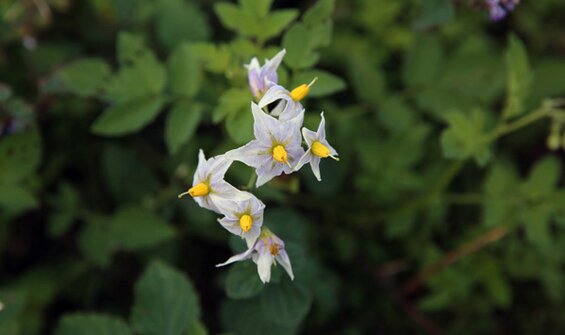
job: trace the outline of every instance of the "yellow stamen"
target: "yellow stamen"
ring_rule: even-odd
[[[246,233],[251,229],[253,225],[253,221],[251,216],[247,214],[245,214],[241,216],[239,220],[239,224],[242,230]]]
[[[275,160],[281,163],[287,163],[288,159],[288,155],[283,145],[278,145],[273,148],[273,150],[272,155]]]
[[[330,154],[330,149],[319,141],[316,141],[312,143],[311,150],[313,154],[319,157],[326,158],[331,155]]]
[[[309,92],[310,91],[310,87],[316,82],[317,78],[316,76],[309,84],[303,84],[298,86],[291,91],[289,95],[294,101],[298,102],[302,100]]]
[[[182,194],[183,195],[187,193],[191,196],[194,197],[206,196],[210,193],[210,189],[208,185],[204,183],[200,183],[190,188],[186,193]]]

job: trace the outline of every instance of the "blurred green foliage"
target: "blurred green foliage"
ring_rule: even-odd
[[[429,0],[311,0],[307,1],[261,0],[217,1],[193,0],[0,0],[0,319],[0,334],[116,334],[163,335],[232,333],[237,334],[395,334],[560,333],[565,327],[562,315],[565,310],[565,190],[562,179],[565,117],[565,82],[563,0],[522,1],[507,20],[492,24],[483,8],[466,1]],[[319,77],[305,101],[307,128],[315,128],[322,110],[328,121],[328,138],[340,154],[341,162],[322,162],[323,182],[318,183],[307,169],[297,175],[280,177],[253,192],[267,204],[264,223],[286,242],[296,277],[292,283],[277,266],[270,284],[262,285],[251,261],[216,270],[214,266],[245,247],[240,239],[228,236],[216,222],[216,215],[178,196],[191,181],[200,147],[211,156],[239,146],[252,138],[251,94],[244,65],[253,57],[270,58],[282,48],[287,50],[278,82],[290,88]],[[251,170],[236,163],[226,177],[239,188],[247,184]]]

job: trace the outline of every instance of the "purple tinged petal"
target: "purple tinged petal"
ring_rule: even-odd
[[[283,267],[291,279],[292,280],[294,280],[294,276],[290,259],[286,251],[287,250],[282,249],[277,256],[275,256],[276,261]]]
[[[215,265],[217,266],[215,267],[219,267],[227,265],[236,262],[248,259],[250,259],[254,250],[254,248],[249,248],[249,249],[242,253],[233,256],[229,258],[226,262]]]

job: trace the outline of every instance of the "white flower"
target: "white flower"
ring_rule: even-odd
[[[249,64],[245,65],[248,70],[248,79],[251,91],[257,100],[261,99],[261,98],[270,87],[277,84],[278,80],[277,70],[287,50],[283,49],[271,59],[266,59],[265,64],[261,67],[257,58],[254,57]]]
[[[282,174],[282,173],[289,174],[293,173],[293,166],[304,153],[301,144],[300,128],[303,121],[303,113],[301,113],[294,118],[287,121],[280,121],[265,113],[252,101],[251,106],[254,119],[254,131],[255,139],[244,146],[233,150],[227,153],[226,156],[231,159],[240,161],[247,165],[256,169],[257,178],[256,187],[261,186],[273,178]]]
[[[257,240],[255,244],[246,251],[240,254],[233,256],[223,263],[216,265],[218,267],[224,266],[238,261],[242,261],[251,258],[257,265],[259,277],[263,283],[269,283],[271,276],[271,266],[278,263],[283,267],[291,279],[292,281],[294,278],[291,262],[286,251],[284,242],[274,234],[268,228],[263,228],[260,236]]]
[[[300,159],[295,168],[295,170],[299,170],[304,164],[309,163],[316,178],[321,182],[321,178],[319,166],[321,158],[331,157],[335,160],[339,161],[338,154],[334,148],[327,142],[325,130],[325,119],[322,111],[321,116],[321,120],[317,132],[312,131],[304,127],[302,131],[303,136],[308,146],[308,149]]]
[[[216,206],[224,216],[224,217],[218,220],[221,225],[231,233],[245,238],[248,248],[250,248],[255,243],[261,232],[261,228],[263,224],[263,214],[265,206],[260,200],[251,194],[246,192],[249,196],[249,198],[245,200],[240,200],[222,199],[215,202]]]
[[[199,150],[199,160],[197,168],[194,175],[192,187],[186,192],[179,195],[179,198],[185,195],[189,195],[202,207],[220,213],[215,203],[218,199],[225,198],[235,200],[244,200],[249,197],[249,193],[240,191],[225,181],[223,177],[233,161],[228,159],[223,155],[217,156],[206,160],[203,151]]]
[[[303,108],[300,102],[309,92],[311,86],[316,82],[317,78],[315,78],[308,84],[303,84],[295,88],[290,92],[285,88],[279,85],[275,85],[268,89],[258,104],[260,109],[262,109],[274,102],[279,101],[275,108],[270,113],[271,115],[276,116],[282,121],[286,121],[291,119],[303,112]]]

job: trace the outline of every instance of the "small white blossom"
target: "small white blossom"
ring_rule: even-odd
[[[326,141],[325,124],[325,119],[322,111],[321,116],[321,120],[317,132],[312,131],[304,127],[302,131],[303,136],[308,146],[308,149],[300,159],[295,168],[295,170],[299,170],[304,164],[309,163],[314,174],[318,181],[321,181],[319,165],[322,158],[330,157],[336,160],[339,160],[337,151]]]
[[[292,281],[294,277],[291,263],[288,255],[285,249],[285,245],[282,239],[279,238],[268,229],[264,227],[260,236],[252,247],[243,253],[233,256],[223,263],[216,265],[218,267],[227,265],[238,261],[242,261],[248,259],[252,259],[257,265],[259,277],[263,283],[269,283],[271,276],[271,268],[273,264],[280,264],[285,270],[291,279]]]
[[[233,161],[226,158],[225,155],[216,156],[207,160],[206,159],[202,150],[199,150],[199,162],[193,178],[193,183],[191,188],[186,192],[179,195],[179,198],[188,194],[202,207],[220,213],[215,203],[219,199],[224,198],[236,200],[244,200],[249,197],[249,193],[240,191],[224,180],[224,176]]]
[[[260,200],[248,192],[248,199],[240,200],[222,199],[216,202],[216,206],[224,216],[224,217],[218,220],[221,225],[230,232],[245,239],[249,249],[255,243],[261,232],[261,228],[263,224],[263,214],[265,206]]]
[[[279,101],[277,105],[270,111],[270,115],[278,117],[282,121],[286,121],[291,119],[304,112],[304,108],[300,102],[309,92],[311,86],[316,82],[317,78],[315,78],[308,84],[303,84],[295,88],[291,91],[289,91],[285,88],[279,85],[272,86],[265,94],[258,104],[261,109],[277,101]]]
[[[293,173],[293,166],[304,153],[301,144],[300,128],[303,121],[303,113],[301,113],[294,118],[287,121],[280,121],[262,111],[255,103],[251,103],[251,107],[254,120],[254,131],[255,139],[244,146],[233,150],[227,153],[226,156],[231,159],[240,161],[247,165],[256,169],[257,178],[256,187],[261,186],[273,178],[282,174],[282,173],[289,174]]]
[[[283,49],[271,59],[266,59],[265,64],[261,67],[257,58],[255,57],[251,60],[250,64],[245,65],[248,71],[248,79],[251,91],[258,101],[265,94],[270,87],[277,84],[278,80],[277,70],[287,50]]]

